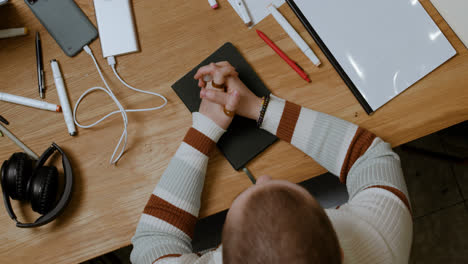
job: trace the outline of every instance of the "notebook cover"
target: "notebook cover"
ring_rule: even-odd
[[[301,11],[294,2],[293,0],[286,0],[286,1],[290,7],[300,20],[319,47],[335,69],[353,94],[364,109],[370,116],[374,111],[362,95],[349,77],[332,54],[319,36],[310,24]]]
[[[194,112],[198,111],[201,100],[199,96],[198,82],[193,77],[199,68],[212,62],[227,61],[238,71],[239,77],[244,83],[251,90],[258,96],[267,96],[270,92],[236,48],[229,41],[183,77],[171,86],[190,112]],[[220,150],[227,159],[236,170],[243,168],[248,162],[254,158],[277,140],[275,136],[266,131],[256,127],[256,121],[242,117],[236,116],[225,134],[222,136],[217,145]]]
[[[361,0],[352,1],[330,0],[326,1],[316,0],[286,0],[352,92],[368,114],[380,108],[418,82],[455,55],[456,51],[424,8],[418,1],[407,0],[385,1]],[[398,14],[398,19],[396,19],[392,14]]]

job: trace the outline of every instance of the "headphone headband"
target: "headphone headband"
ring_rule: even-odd
[[[48,159],[55,151],[59,149],[59,148],[55,143],[51,143],[53,144],[47,149],[43,152],[39,158],[36,163],[35,170],[37,170],[37,168],[42,167]]]
[[[35,222],[31,223],[22,223],[18,221],[14,212],[11,205],[10,199],[6,191],[6,186],[4,176],[6,172],[6,167],[5,162],[2,166],[1,171],[1,181],[5,206],[10,217],[16,222],[16,226],[21,228],[25,228],[36,227],[44,225],[50,222],[60,215],[68,204],[71,198],[72,191],[73,187],[73,173],[70,161],[63,150],[56,144],[52,142],[52,144],[40,157],[36,164],[34,172],[45,164],[45,163],[56,150],[61,154],[62,158],[62,164],[64,169],[65,183],[64,189],[60,199],[56,205],[52,210],[38,218]]]
[[[1,169],[1,183],[3,196],[4,200],[4,204],[7,211],[11,219],[18,223],[17,218],[12,209],[12,208],[9,196],[8,195],[5,181],[4,176],[6,173],[6,168],[8,161],[7,161],[3,163]]]

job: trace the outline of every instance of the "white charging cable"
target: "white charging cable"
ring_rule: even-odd
[[[93,87],[85,91],[76,102],[73,112],[74,121],[77,126],[81,128],[89,128],[93,127],[97,125],[109,117],[115,114],[120,113],[123,119],[124,127],[122,134],[118,142],[110,159],[110,164],[115,164],[122,156],[126,148],[128,136],[127,127],[128,129],[128,121],[127,112],[135,112],[150,111],[160,109],[167,104],[167,99],[163,96],[159,94],[134,88],[129,85],[122,80],[118,74],[115,68],[115,58],[109,59],[108,57],[108,61],[117,77],[124,85],[133,90],[140,92],[157,96],[163,99],[164,103],[158,107],[143,109],[125,109],[120,102],[116,97],[112,91],[107,83],[95,58],[91,49],[87,45],[84,47],[84,51],[91,56],[101,78],[105,85],[105,88],[101,87]],[[78,107],[81,102],[86,96],[95,91],[100,91],[104,91],[115,103],[119,109],[108,114],[103,117],[97,121],[89,125],[83,125],[78,122],[76,118],[76,115]],[[117,157],[114,157],[119,149],[121,149]]]
[[[130,85],[123,80],[119,75],[116,69],[116,61],[113,55],[109,57],[107,57],[108,64],[110,65],[115,75],[120,82],[124,85],[130,89],[134,90],[134,91],[143,93],[156,96],[162,99],[165,102],[161,105],[156,107],[143,109],[129,109],[125,111],[127,112],[140,112],[157,110],[162,108],[166,105],[168,101],[165,97],[158,93],[138,89]]]

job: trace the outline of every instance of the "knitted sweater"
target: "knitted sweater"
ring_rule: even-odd
[[[347,187],[349,194],[349,202],[337,209],[327,209],[326,212],[335,230],[344,255],[344,263],[408,263],[412,238],[412,218],[408,195],[398,156],[392,150],[389,144],[367,131],[349,122],[293,104],[277,97],[272,96],[266,113],[262,128],[297,147],[339,178]],[[132,263],[222,263],[222,246],[203,254],[192,252],[191,242],[200,207],[200,200],[210,151],[225,131],[208,118],[199,113],[193,113],[193,124],[153,192],[143,212],[132,241],[134,247],[131,256]]]

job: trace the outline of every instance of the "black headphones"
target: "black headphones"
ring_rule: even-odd
[[[68,204],[71,198],[73,183],[73,174],[71,165],[69,159],[59,146],[52,142],[52,146],[47,149],[41,156],[37,162],[24,153],[15,153],[7,160],[3,162],[1,169],[1,183],[5,206],[10,217],[16,222],[16,226],[22,228],[38,227],[46,224],[50,222],[60,215]],[[32,210],[42,215],[33,223],[22,223],[18,221],[11,206],[10,197],[15,200],[30,201]],[[58,183],[58,171],[56,167],[52,166],[43,166],[48,159],[56,150],[61,154],[65,180],[63,192],[57,203]]]

